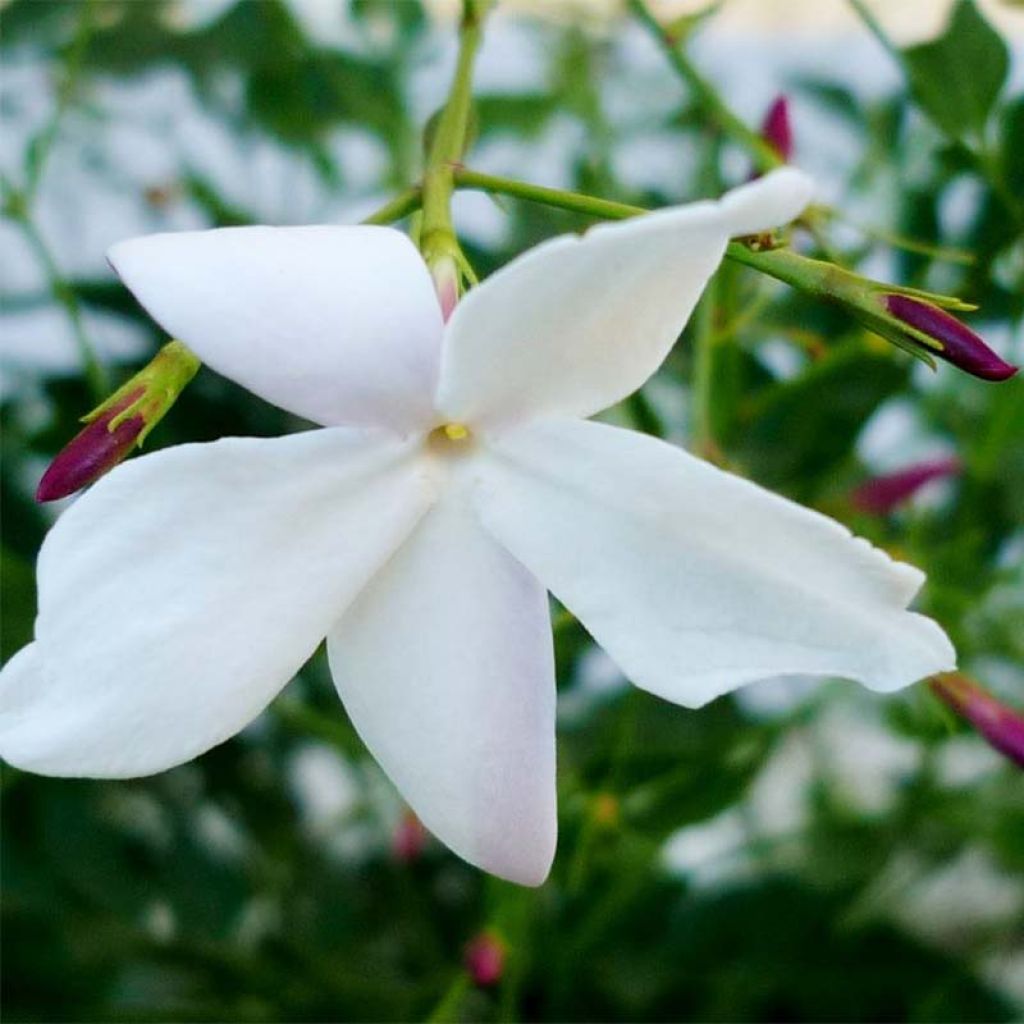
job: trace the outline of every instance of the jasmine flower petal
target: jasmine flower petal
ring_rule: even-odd
[[[564,235],[536,247],[504,266],[463,298],[446,326],[437,404],[449,419],[491,427],[549,413],[587,417],[631,394],[658,369],[683,328],[707,282],[721,260],[730,236],[765,230],[794,218],[806,204],[812,192],[808,178],[796,169],[784,168],[730,193],[719,201],[704,201],[654,212],[624,222],[593,227],[582,236]]]
[[[368,747],[427,828],[464,859],[492,873],[523,884],[538,885],[545,879],[553,857],[557,830],[555,775],[555,680],[548,602],[544,587],[489,536],[456,494],[450,494],[429,511],[406,543],[348,610],[328,639],[331,668],[346,709]]]
[[[107,255],[118,273],[152,317],[214,369],[273,404],[319,424],[386,426],[402,432],[429,426],[440,351],[442,315],[426,265],[407,236],[394,229],[372,226],[255,227],[151,235],[116,244]]]
[[[0,755],[16,766],[49,775],[128,777],[154,773],[190,759],[234,734],[256,716],[304,663],[362,586],[408,534],[432,497],[431,485],[403,442],[377,432],[336,428],[312,431],[274,440],[234,438],[167,449],[121,465],[78,500],[47,536],[39,560],[40,605],[35,643],[10,661],[0,677]]]
[[[579,619],[636,685],[692,708],[745,683],[783,673],[827,674],[852,678],[885,692],[954,666],[955,654],[943,631],[931,620],[905,609],[925,578],[917,569],[895,561],[837,523],[648,436],[598,423],[553,418],[521,427],[492,440],[477,500],[486,525]]]

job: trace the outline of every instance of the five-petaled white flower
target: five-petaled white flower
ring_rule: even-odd
[[[635,685],[692,708],[744,683],[781,673],[836,674],[886,692],[953,665],[952,647],[937,624],[905,609],[924,579],[832,521],[699,460],[667,442],[586,419],[636,390],[659,368],[730,239],[790,221],[808,201],[808,179],[786,168],[725,196],[548,241],[513,261],[468,294],[445,325],[427,268],[407,237],[391,228],[356,226],[232,229],[145,237],[114,246],[111,263],[152,316],[214,368],[265,399],[326,427],[275,439],[231,438],[147,454],[112,471],[62,516],[40,553],[37,638],[5,667],[0,688],[0,754],[16,766],[53,775],[130,777],[166,770],[221,743],[256,717],[326,637],[331,671],[347,711],[366,744],[427,827],[468,862],[523,884],[545,879],[555,847],[555,686],[547,588],[576,615]]]

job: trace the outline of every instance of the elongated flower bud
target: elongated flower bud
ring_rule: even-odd
[[[39,483],[36,493],[36,501],[47,502],[68,496],[104,474],[125,458],[137,441],[146,425],[141,415],[133,414],[122,420],[118,415],[130,409],[144,391],[138,389],[104,411],[73,438],[60,452],[46,470]],[[114,419],[119,419],[117,427],[112,426]]]
[[[466,947],[464,958],[465,968],[476,985],[483,987],[493,986],[499,982],[503,974],[506,955],[506,947],[500,936],[495,931],[487,930],[475,937]]]
[[[761,239],[730,242],[728,253],[730,257],[787,283],[801,291],[837,305],[868,329],[934,367],[934,358],[940,358],[973,375],[991,381],[1005,380],[1017,373],[1017,368],[1001,359],[982,339],[953,316],[949,311],[968,311],[977,308],[956,297],[871,280],[833,263],[805,257],[786,247],[763,246]]]
[[[992,746],[1020,766],[1024,768],[1024,715],[1004,705],[974,681],[959,673],[946,673],[932,678],[930,685],[934,693],[949,706],[973,724]]]
[[[870,479],[855,489],[851,495],[851,503],[862,511],[879,515],[887,514],[897,506],[910,498],[929,482],[958,474],[961,468],[960,461],[953,456],[921,462],[897,471]]]
[[[200,362],[181,342],[173,341],[164,346],[153,360],[83,419],[87,425],[61,450],[43,475],[36,492],[37,501],[46,502],[65,497],[98,479],[125,458],[135,446],[141,446],[149,432],[166,413],[199,368]]]
[[[784,95],[780,95],[774,101],[766,114],[761,127],[761,134],[763,139],[772,146],[782,159],[787,162],[791,160],[793,152],[793,137],[790,119],[788,98]]]
[[[937,342],[940,347],[931,349],[935,355],[979,378],[996,381],[1006,380],[1017,372],[1017,368],[1003,360],[975,333],[950,313],[932,304],[904,294],[890,294],[885,297],[886,310],[894,317]]]

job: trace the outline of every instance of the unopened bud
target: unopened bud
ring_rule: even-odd
[[[477,985],[483,987],[493,986],[499,982],[503,974],[506,956],[506,947],[500,936],[494,930],[487,930],[475,937],[466,947],[464,957],[464,965],[472,980]]]
[[[46,502],[65,497],[98,479],[124,459],[134,447],[141,446],[149,432],[166,413],[199,368],[200,362],[181,342],[173,341],[164,346],[150,363],[83,419],[87,425],[59,453],[44,473],[36,492],[37,501]]]
[[[912,497],[923,487],[930,482],[957,474],[961,469],[960,461],[953,456],[921,462],[897,471],[870,479],[855,489],[850,496],[852,504],[862,511],[879,515],[887,514],[900,504]]]
[[[929,681],[933,692],[945,703],[970,722],[991,745],[1019,766],[1024,767],[1024,715],[1006,706],[974,681],[959,673],[945,673],[934,677]]]
[[[783,161],[789,162],[793,152],[793,137],[789,113],[788,98],[784,95],[780,95],[775,99],[764,118],[761,128],[761,136],[778,154]]]
[[[885,307],[891,315],[911,328],[913,332],[925,335],[938,344],[929,346],[929,351],[972,375],[987,380],[1000,381],[1010,378],[1017,372],[1017,368],[1003,360],[974,332],[950,313],[928,302],[903,294],[890,294],[885,297]]]
[[[730,257],[787,283],[801,291],[837,305],[873,332],[934,367],[934,357],[943,359],[963,370],[986,380],[1004,380],[1017,373],[1017,368],[1004,361],[973,332],[948,312],[976,309],[956,297],[871,280],[833,263],[805,257],[787,247],[762,247],[747,240],[732,241],[727,248]]]
[[[450,256],[446,255],[439,258],[431,268],[431,274],[441,307],[443,320],[447,323],[459,299],[460,275],[455,259]]]
[[[428,832],[413,811],[406,809],[399,821],[392,838],[392,850],[396,859],[402,863],[411,863],[419,859],[422,854],[428,839]]]

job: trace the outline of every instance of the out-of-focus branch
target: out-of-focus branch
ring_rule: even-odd
[[[711,120],[731,138],[745,148],[759,170],[763,172],[779,166],[784,162],[778,151],[757,132],[749,127],[727,105],[716,88],[699,72],[682,50],[676,39],[661,25],[650,11],[643,0],[627,0],[627,6],[639,23],[644,26],[657,41],[671,66],[697,100]]]

